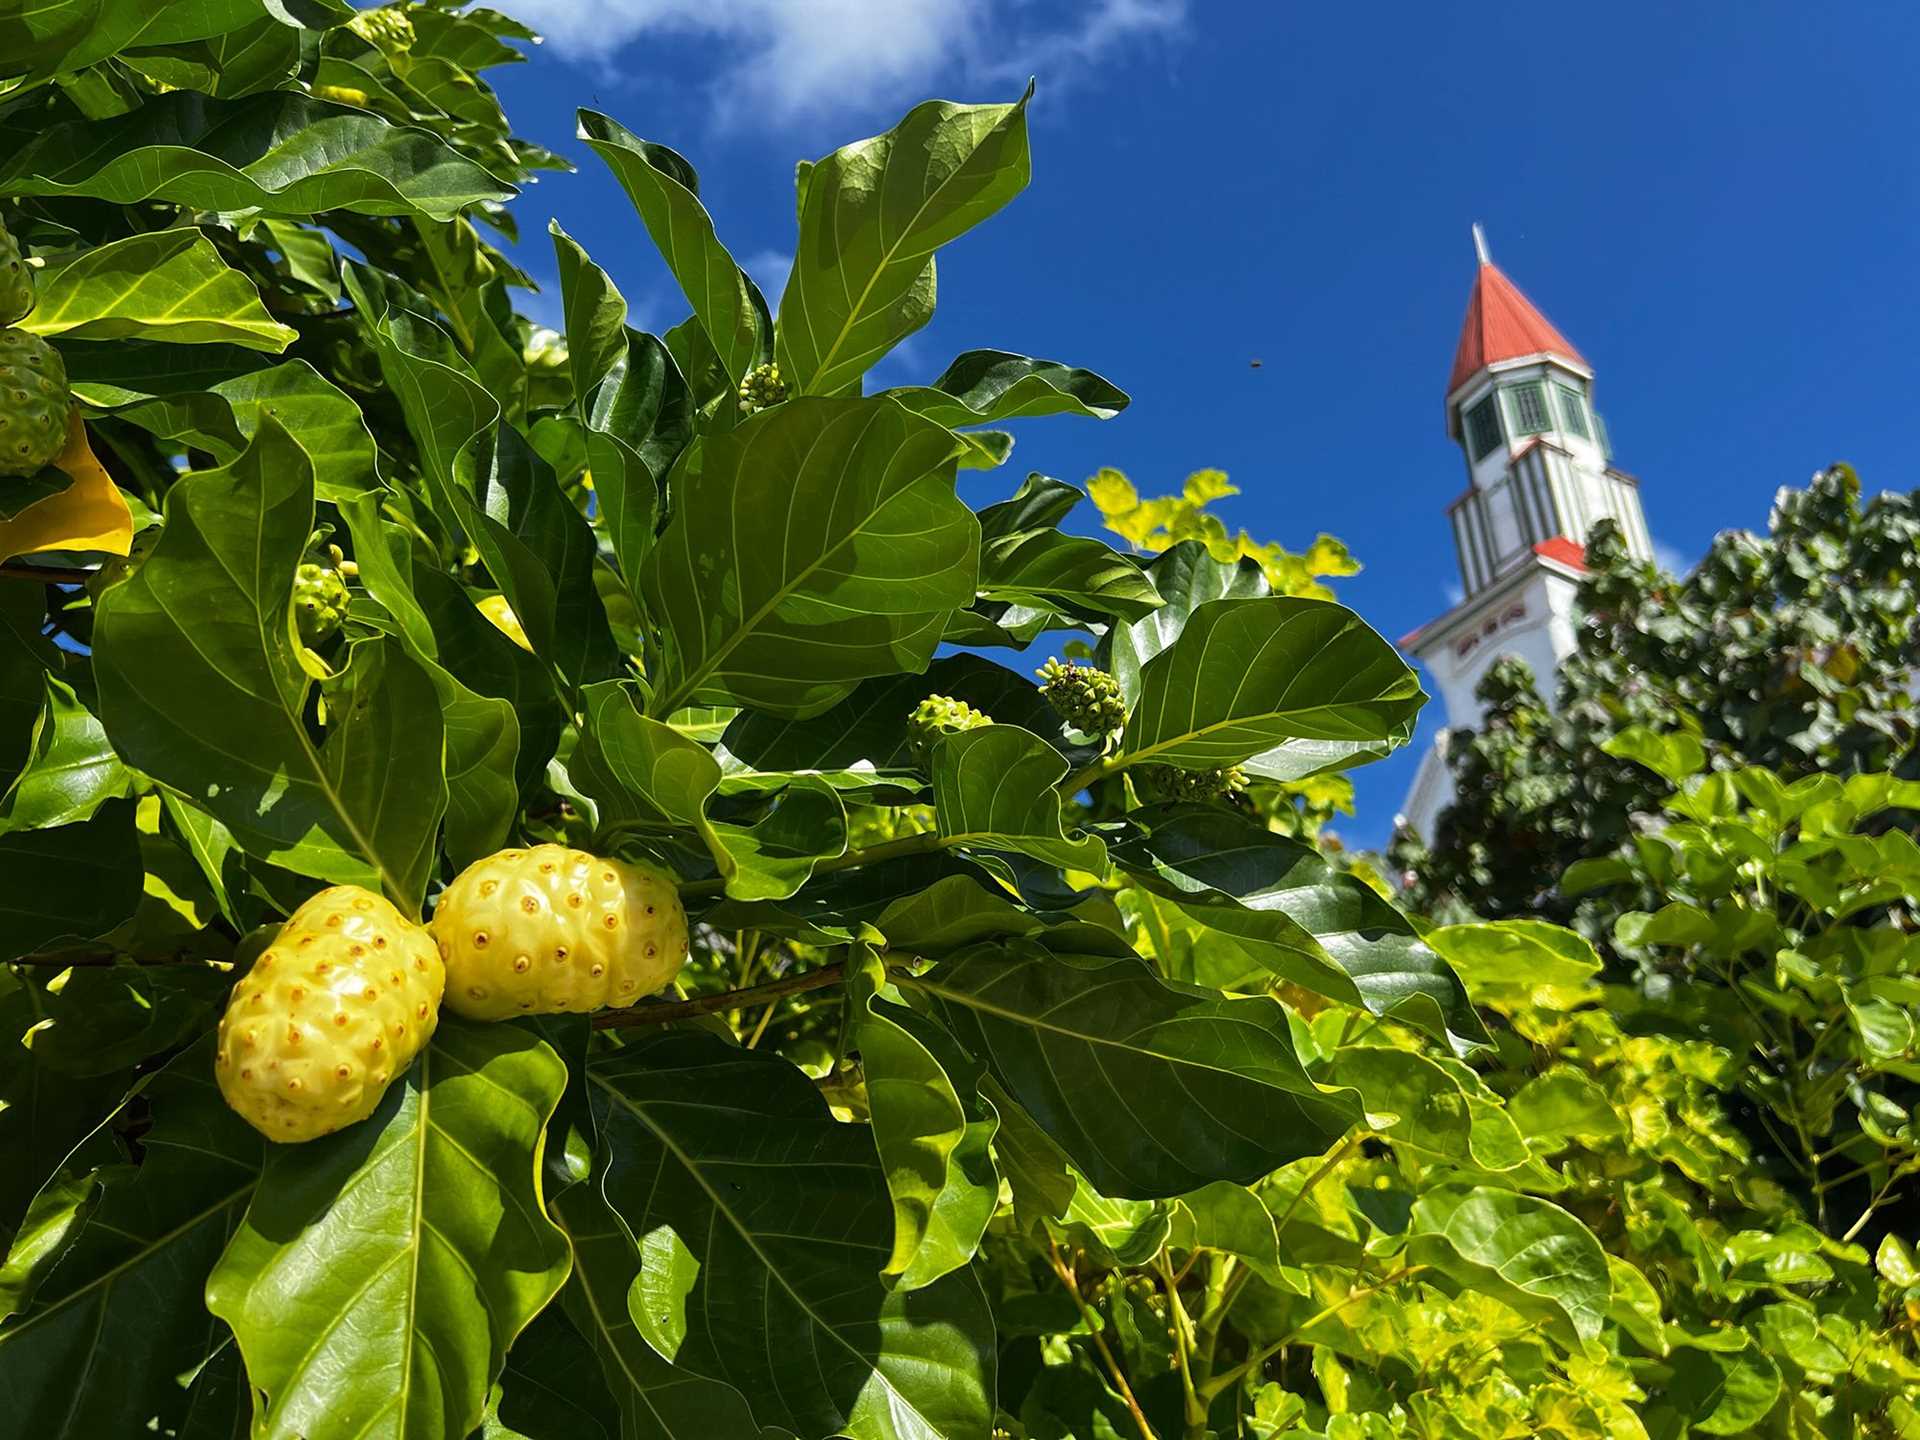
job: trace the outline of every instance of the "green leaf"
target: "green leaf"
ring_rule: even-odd
[[[763,300],[717,236],[712,221],[698,198],[699,180],[691,165],[673,149],[640,139],[605,115],[582,108],[578,113],[578,134],[605,162],[634,205],[698,319],[729,380],[737,383],[764,356],[771,339]]]
[[[914,1291],[887,1288],[880,1275],[893,1249],[893,1215],[883,1169],[867,1131],[832,1120],[824,1101],[803,1074],[780,1057],[735,1048],[707,1033],[656,1033],[596,1061],[593,1073],[612,1156],[605,1178],[605,1195],[633,1235],[650,1237],[649,1254],[666,1241],[680,1258],[671,1270],[648,1265],[629,1297],[636,1325],[678,1366],[734,1386],[751,1404],[756,1421],[807,1435],[845,1434],[856,1440],[934,1440],[945,1435],[984,1434],[990,1426],[995,1358],[986,1303],[972,1274],[954,1274]],[[728,1319],[752,1314],[752,1325]]]
[[[1577,933],[1538,920],[1516,920],[1451,926],[1429,930],[1424,940],[1454,968],[1476,1002],[1507,1008],[1534,1005],[1564,1010],[1596,996],[1601,962],[1592,945]]]
[[[73,121],[52,126],[0,167],[0,190],[13,195],[88,196],[126,205],[159,199],[217,212],[257,209],[269,215],[302,216],[339,208],[374,215],[419,214],[444,221],[476,202],[508,200],[516,192],[425,130],[395,126],[364,110],[329,104],[298,93],[282,90],[227,102],[179,90],[152,98],[127,115],[99,121]]]
[[[1139,565],[1095,539],[1063,533],[1054,527],[1084,492],[1042,475],[1032,474],[1011,500],[987,508],[980,515],[983,537],[979,593],[984,600],[1100,620],[1112,617],[1135,622],[1161,605],[1160,597]],[[1019,629],[1031,623],[1020,616]]]
[[[1472,1120],[1466,1095],[1442,1068],[1421,1054],[1388,1046],[1350,1045],[1335,1051],[1328,1078],[1359,1091],[1372,1128],[1391,1137],[1395,1143],[1466,1165],[1472,1165],[1471,1140]]]
[[[1324,1152],[1360,1114],[1352,1092],[1320,1088],[1307,1076],[1293,1048],[1284,1009],[1266,998],[1231,999],[1162,981],[1137,959],[1052,954],[1029,941],[983,945],[943,961],[929,973],[899,982],[909,993],[925,997],[937,1017],[1062,1148],[1100,1194],[1122,1198],[1170,1197],[1221,1179],[1247,1182],[1296,1157]]]
[[[102,725],[69,685],[49,673],[43,676],[47,703],[34,738],[32,753],[14,786],[0,801],[0,831],[38,829],[77,824],[90,818],[104,802],[128,795],[134,778],[117,757]]]
[[[1096,651],[1098,663],[1117,678],[1130,707],[1139,700],[1143,666],[1177,640],[1195,609],[1209,601],[1230,598],[1256,598],[1270,595],[1270,587],[1258,563],[1246,557],[1232,563],[1215,560],[1201,541],[1181,541],[1147,562],[1143,568],[1165,604],[1130,624],[1112,626]]]
[[[1682,1338],[1669,1330],[1675,1341],[1671,1377],[1664,1399],[1690,1424],[1692,1434],[1749,1436],[1774,1407],[1781,1389],[1780,1370],[1772,1358],[1756,1349],[1744,1330],[1718,1331]]]
[[[861,1056],[875,1146],[886,1173],[894,1220],[893,1248],[883,1273],[899,1276],[913,1267],[932,1230],[934,1209],[948,1182],[950,1164],[967,1131],[969,1117],[956,1087],[973,1088],[965,1071],[956,1079],[918,1032],[925,1019],[884,998],[887,982],[885,966],[872,949],[861,946],[847,968],[848,1041]],[[931,1280],[967,1262],[971,1249],[932,1269]]]
[[[1606,1254],[1588,1229],[1563,1209],[1543,1199],[1492,1188],[1444,1185],[1423,1193],[1414,1203],[1407,1257],[1413,1263],[1429,1266],[1465,1289],[1492,1296],[1527,1318],[1541,1322],[1552,1335],[1571,1350],[1600,1333],[1612,1290]]]
[[[76,396],[162,437],[182,440],[207,451],[222,465],[236,460],[254,439],[263,415],[269,412],[306,454],[314,472],[316,498],[337,503],[380,492],[375,445],[358,405],[302,359],[224,379],[203,389],[141,398],[122,384],[75,383]]]
[[[1628,1123],[1604,1090],[1581,1070],[1561,1064],[1536,1075],[1510,1097],[1508,1107],[1510,1115],[1537,1153],[1550,1153],[1572,1142],[1595,1142],[1628,1134]]]
[[[628,1295],[639,1278],[642,1265],[631,1235],[595,1186],[578,1186],[556,1201],[556,1216],[573,1244],[576,1267],[563,1295],[564,1310],[598,1355],[605,1384],[621,1414],[620,1440],[710,1440],[710,1436],[741,1440],[779,1440],[780,1432],[764,1431],[754,1424],[745,1400],[731,1387],[668,1364],[642,1336],[628,1311]]]
[[[1140,699],[1131,712],[1120,755],[1127,764],[1149,761],[1202,769],[1235,765],[1294,742],[1333,747],[1331,756],[1314,750],[1315,769],[1339,768],[1405,743],[1424,698],[1414,675],[1391,645],[1343,607],[1325,601],[1271,597],[1208,601],[1193,610],[1177,640],[1143,667]]]
[[[1607,754],[1632,761],[1652,770],[1677,787],[1685,780],[1705,768],[1707,756],[1699,737],[1685,731],[1660,734],[1644,726],[1634,725],[1608,738],[1599,747]]]
[[[0,76],[49,75],[57,69],[78,70],[97,63],[133,41],[153,18],[147,0],[53,0],[49,3],[11,8],[0,15]]]
[[[542,1041],[515,1026],[470,1024],[443,1014],[431,1045],[366,1122],[300,1146],[272,1146],[249,1210],[206,1285],[207,1308],[234,1328],[252,1385],[265,1393],[255,1435],[313,1440],[380,1435],[462,1440],[478,1425],[488,1391],[512,1341],[559,1290],[571,1265],[568,1242],[544,1213],[539,1182],[540,1137],[566,1086],[566,1065]]]
[[[1262,1278],[1277,1277],[1281,1261],[1274,1216],[1251,1189],[1228,1182],[1217,1182],[1181,1197],[1170,1237],[1171,1244],[1183,1249],[1206,1248],[1230,1255],[1247,1263]]]
[[[1173,902],[1198,922],[1233,939],[1246,953],[1280,975],[1318,993],[1418,1027],[1460,1049],[1488,1041],[1461,981],[1443,958],[1423,942],[1410,921],[1357,877],[1336,868],[1311,845],[1268,831],[1263,825],[1220,806],[1160,805],[1133,810],[1127,817],[1131,833],[1109,844],[1109,853],[1142,887]]]
[[[48,262],[36,281],[37,305],[18,327],[41,336],[78,340],[117,340],[137,338],[174,343],[227,343],[275,354],[287,349],[298,332],[270,318],[253,281],[242,271],[229,266],[209,238],[198,229],[182,228],[143,233]]]
[[[671,354],[659,339],[628,329],[624,349],[594,396],[587,417],[586,456],[608,536],[625,577],[638,577],[655,542],[664,478],[694,432],[693,398]]]
[[[627,305],[622,295],[603,269],[591,261],[586,252],[555,220],[548,222],[558,264],[563,299],[564,325],[576,400],[583,403],[625,354]]]
[[[962,700],[1000,723],[1038,734],[1075,764],[1093,759],[1094,748],[1070,744],[1060,721],[1031,679],[979,656],[959,653],[936,660],[923,673],[884,676],[864,681],[844,700],[822,713],[805,719],[746,710],[727,728],[725,748],[744,762],[766,771],[873,769],[880,772],[908,772],[919,767],[907,733],[907,718],[920,700],[935,693]]]
[[[923,670],[931,659],[949,611],[972,600],[978,568],[978,525],[954,494],[951,442],[945,431],[882,400],[793,400],[764,411],[728,433],[702,436],[685,452],[670,481],[682,503],[649,557],[639,583],[650,615],[661,627],[663,652],[652,711],[661,716],[698,702],[735,703],[800,717],[824,710],[868,676]]]
[[[946,737],[934,748],[932,779],[940,836],[958,846],[1017,851],[1059,867],[1101,873],[1106,865],[1106,848],[1097,837],[1068,838],[1062,830],[1061,798],[1056,787],[1068,776],[1068,763],[1040,737],[1016,726],[994,724]]]
[[[1108,420],[1129,404],[1129,396],[1092,371],[996,350],[975,350],[961,354],[930,387],[902,387],[883,392],[909,409],[950,427],[1064,413]]]
[[[795,258],[780,304],[776,350],[784,379],[802,395],[827,395],[845,392],[886,352],[926,323],[935,305],[934,251],[996,212],[1024,188],[1030,176],[1025,96],[1013,105],[963,106],[933,100],[917,106],[887,133],[842,148],[810,166],[799,209],[799,233]]]
[[[102,804],[87,821],[47,829],[0,832],[0,961],[14,960],[61,940],[87,940],[107,932],[133,914],[141,899],[144,872],[131,802],[118,800]]]
[[[154,1125],[143,1137],[143,1164],[105,1171],[102,1192],[84,1228],[40,1288],[29,1311],[0,1332],[0,1383],[8,1397],[9,1417],[22,1433],[57,1440],[167,1432],[184,1408],[186,1393],[176,1379],[213,1352],[220,1328],[200,1303],[206,1277],[256,1188],[262,1143],[256,1133],[227,1108],[213,1081],[214,1036],[208,1035],[155,1076],[146,1088]]]
[[[1672,901],[1653,913],[1630,911],[1619,916],[1614,925],[1614,941],[1621,946],[1666,945],[1684,947],[1713,944],[1718,933],[1711,917],[1702,910],[1681,901]]]
[[[164,531],[144,566],[104,595],[95,628],[95,664],[104,723],[130,764],[191,796],[264,858],[319,879],[381,887],[405,911],[418,912],[446,799],[439,704],[426,674],[389,643],[356,645],[325,745],[316,745],[303,717],[311,681],[299,657],[289,614],[292,579],[313,525],[312,472],[304,453],[269,416],[244,455],[230,467],[189,476],[169,490]]]
[[[622,1424],[602,1375],[598,1355],[556,1302],[541,1312],[515,1342],[473,1440],[538,1440],[562,1433],[571,1440],[621,1440]]]

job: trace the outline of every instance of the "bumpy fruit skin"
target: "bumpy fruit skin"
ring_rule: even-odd
[[[58,352],[40,338],[15,329],[0,330],[0,476],[31,476],[59,455],[66,442],[71,397],[64,364]]]
[[[320,645],[339,631],[347,613],[350,596],[344,580],[336,569],[312,563],[302,563],[297,570],[293,590],[293,605],[296,624],[302,643],[310,648]]]
[[[909,714],[907,725],[908,742],[921,763],[929,761],[934,745],[946,735],[956,734],[994,723],[990,716],[963,701],[947,696],[929,695]]]
[[[751,415],[761,410],[783,402],[788,398],[788,390],[776,363],[765,363],[752,368],[738,386],[738,400],[743,415]]]
[[[235,988],[219,1028],[216,1077],[227,1104],[269,1139],[289,1144],[311,1140],[367,1118],[429,1040],[436,1026],[446,975],[428,932],[406,920],[388,901],[357,886],[340,886],[321,891],[297,910]]]
[[[1145,765],[1133,772],[1141,787],[1153,798],[1166,801],[1204,802],[1224,798],[1233,792],[1243,790],[1250,782],[1245,772],[1237,766],[1223,769],[1192,770],[1164,765]]]
[[[1111,674],[1097,668],[1051,659],[1037,672],[1042,682],[1042,692],[1049,705],[1067,725],[1085,734],[1103,736],[1117,732],[1124,726],[1127,716],[1126,704],[1119,683]]]
[[[0,326],[11,326],[27,316],[35,306],[35,294],[32,274],[22,258],[16,243],[4,225],[0,223]]]
[[[687,958],[688,924],[673,881],[662,873],[556,844],[500,851],[469,866],[445,889],[429,926],[447,970],[447,1005],[463,1017],[491,1020],[526,1014],[584,1012],[607,1006],[623,1008],[671,983]]]

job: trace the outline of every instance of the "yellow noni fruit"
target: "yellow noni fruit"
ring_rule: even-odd
[[[477,1019],[497,1019],[522,1014],[590,1011],[606,1006],[624,1007],[670,983],[686,960],[688,924],[672,880],[660,872],[555,844],[500,851],[469,866],[446,888],[429,925],[447,969],[447,1005],[458,1014]]]
[[[435,1031],[445,979],[444,967],[428,932],[406,920],[387,900],[353,885],[324,889],[297,909],[233,991],[219,1029],[216,1075],[229,1106],[270,1139],[283,1142],[308,1141],[364,1119],[375,1110],[388,1086],[405,1071]]]

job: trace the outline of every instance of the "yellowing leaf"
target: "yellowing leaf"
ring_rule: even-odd
[[[132,537],[132,516],[120,491],[92,453],[82,420],[76,412],[70,418],[67,445],[52,463],[71,477],[73,485],[26,508],[11,520],[0,523],[0,563],[21,555],[53,550],[94,551],[124,556],[129,553]]]

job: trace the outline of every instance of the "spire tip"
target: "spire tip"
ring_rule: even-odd
[[[1472,235],[1478,262],[1482,265],[1492,264],[1484,230],[1480,223],[1476,222],[1472,226]]]

